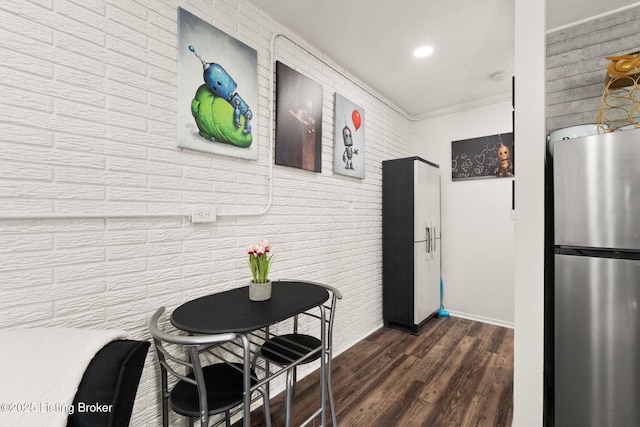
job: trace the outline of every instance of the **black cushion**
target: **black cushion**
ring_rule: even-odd
[[[266,341],[261,348],[261,353],[265,358],[281,365],[287,365],[296,360],[308,354],[313,350],[321,346],[321,341],[317,338],[312,336],[301,334],[286,334],[278,336]],[[317,359],[320,357],[321,351],[318,349],[307,359],[302,363],[308,363]]]
[[[125,427],[129,424],[137,390],[150,343],[145,341],[125,340],[114,340],[97,352],[85,371],[74,400],[74,413],[68,416],[67,427]]]
[[[243,400],[243,364],[231,364],[236,367],[227,364],[219,363],[203,367],[203,373],[207,391],[207,400],[209,415],[220,413],[240,404]],[[200,416],[198,392],[196,386],[180,380],[174,387],[170,394],[170,405],[175,412],[186,416],[196,417]],[[255,372],[251,370],[251,385],[255,384]],[[194,379],[193,373],[187,376]]]

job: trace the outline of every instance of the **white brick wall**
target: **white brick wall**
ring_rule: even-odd
[[[0,4],[0,214],[103,212],[188,212],[191,205],[214,204],[220,213],[261,210],[267,203],[269,96],[268,80],[270,37],[280,31],[313,49],[244,0],[187,1],[125,0],[92,1],[60,0],[19,0]],[[49,325],[126,329],[133,338],[150,339],[145,327],[149,315],[162,304],[172,309],[186,300],[222,289],[244,286],[249,278],[244,250],[246,244],[264,237],[272,239],[276,256],[271,277],[304,278],[331,283],[343,292],[335,329],[335,342],[339,353],[381,326],[381,160],[410,155],[412,125],[369,93],[282,38],[278,41],[276,58],[324,85],[322,174],[275,166],[273,207],[263,216],[223,216],[215,224],[195,224],[181,218],[88,218],[82,219],[0,220],[0,327],[4,329]],[[259,96],[254,128],[259,134],[259,159],[253,162],[176,149],[176,25],[178,5],[258,50]],[[332,174],[333,97],[336,90],[366,110],[366,179],[360,180]],[[155,356],[152,349],[139,388],[132,426],[159,426]]]

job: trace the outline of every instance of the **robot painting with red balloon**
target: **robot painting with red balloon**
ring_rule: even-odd
[[[364,109],[337,93],[335,94],[334,141],[334,172],[359,178],[364,178],[365,173],[364,150]]]

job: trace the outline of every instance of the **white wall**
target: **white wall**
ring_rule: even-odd
[[[517,155],[526,161],[519,163],[516,180],[517,186],[516,226],[515,231],[515,315],[514,354],[514,427],[535,427],[543,425],[543,347],[544,305],[544,186],[545,126],[545,2],[532,2],[528,0],[515,0],[515,23],[516,50],[515,59],[515,126]]]
[[[512,178],[500,178],[451,181],[451,141],[511,132],[512,122],[512,108],[510,100],[432,118],[415,123],[414,150],[416,154],[440,165],[441,176],[442,250],[442,276],[445,290],[444,305],[454,315],[512,327],[514,319],[514,222],[512,218]],[[515,168],[517,176],[519,158],[515,157]]]
[[[270,39],[274,33],[286,30],[243,0],[187,1],[120,1],[20,0],[0,5],[0,111],[0,214],[122,212],[183,212],[196,205],[215,205],[220,213],[261,210],[267,202]],[[92,328],[124,328],[132,338],[147,339],[146,320],[160,304],[171,310],[188,299],[225,289],[246,285],[250,275],[246,266],[245,245],[263,237],[272,239],[275,255],[272,277],[303,278],[330,283],[342,290],[344,298],[339,304],[334,339],[339,353],[381,326],[381,161],[410,155],[411,124],[361,88],[300,49],[279,40],[277,59],[321,83],[324,89],[322,174],[277,166],[274,170],[274,206],[260,217],[222,217],[214,224],[192,224],[185,218],[0,219],[0,329],[59,325]],[[259,160],[247,161],[176,149],[176,111],[186,105],[176,105],[176,25],[178,5],[258,50],[258,101],[253,126],[259,138]],[[366,117],[366,179],[360,180],[332,174],[333,99],[335,90],[364,108]],[[151,350],[139,389],[132,426],[160,425],[154,350]]]

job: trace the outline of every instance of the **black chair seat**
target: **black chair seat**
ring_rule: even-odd
[[[285,417],[285,427],[289,427],[291,422],[291,397],[295,392],[295,387],[297,372],[297,364],[292,363],[305,357],[304,361],[299,363],[309,363],[322,358],[321,369],[321,377],[326,380],[327,389],[331,414],[332,425],[337,426],[336,413],[331,381],[332,335],[336,302],[343,297],[337,289],[330,286],[312,282],[304,282],[311,283],[317,286],[324,287],[330,294],[330,303],[320,307],[320,316],[314,314],[309,311],[299,314],[310,318],[319,319],[325,324],[321,331],[324,336],[324,347],[322,339],[312,336],[298,333],[298,315],[294,316],[293,333],[275,336],[266,341],[261,347],[259,353],[265,360],[270,361],[283,367],[288,367],[286,374]],[[324,426],[324,412],[321,419]]]
[[[298,359],[313,352],[303,363],[308,363],[320,358],[321,352],[321,340],[312,336],[301,334],[287,334],[280,335],[268,340],[262,345],[261,350],[263,357],[278,364],[285,366]]]
[[[243,383],[242,364],[234,364],[235,368],[224,362],[202,367],[207,393],[208,411],[210,415],[219,413],[235,407],[243,402]],[[198,391],[196,386],[180,380],[174,387],[170,394],[170,405],[175,412],[185,416],[196,417],[200,416]],[[254,371],[251,371],[251,382],[254,386],[256,376]],[[187,377],[194,378],[192,373]]]

